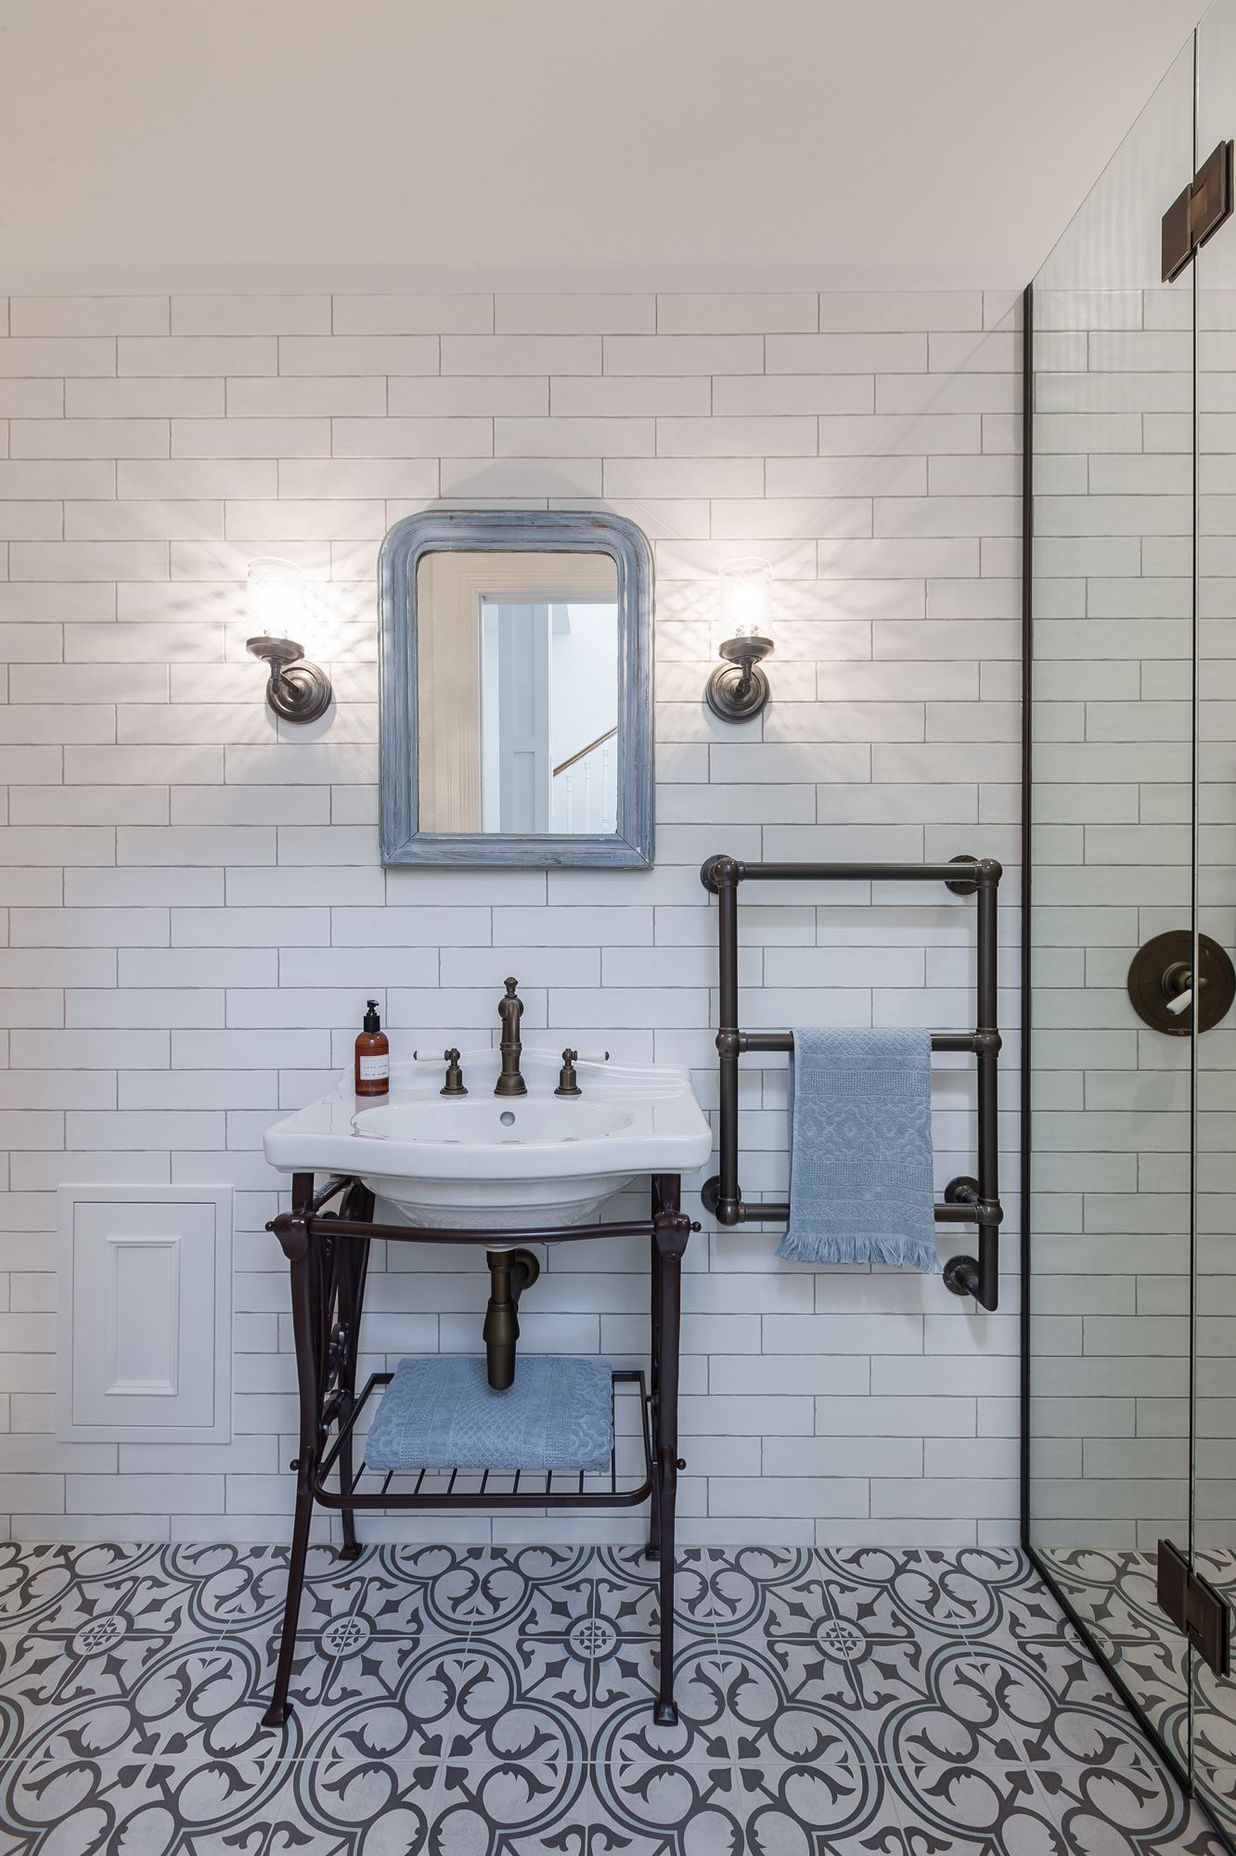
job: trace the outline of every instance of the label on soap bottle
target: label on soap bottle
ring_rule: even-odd
[[[389,1053],[361,1055],[358,1060],[358,1076],[361,1081],[375,1081],[389,1078],[390,1070]]]

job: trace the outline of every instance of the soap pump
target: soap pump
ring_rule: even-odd
[[[383,1096],[389,1093],[390,1077],[389,1040],[381,1028],[377,1001],[370,999],[363,1021],[363,1026],[355,1041],[355,1094],[364,1097]]]

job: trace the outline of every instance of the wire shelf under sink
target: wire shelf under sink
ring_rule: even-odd
[[[369,1377],[320,1466],[313,1493],[325,1507],[363,1510],[584,1507],[609,1508],[638,1505],[649,1497],[653,1484],[649,1391],[643,1370],[614,1368],[612,1375],[613,1448],[607,1470],[419,1469],[388,1471],[371,1468],[362,1460],[353,1478],[351,1494],[326,1485],[371,1399],[391,1382],[393,1372],[375,1373]],[[363,1439],[356,1439],[356,1449],[363,1452]]]

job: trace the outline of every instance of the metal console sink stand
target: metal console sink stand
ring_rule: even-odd
[[[294,1174],[291,1207],[269,1223],[289,1261],[299,1396],[299,1452],[293,1463],[297,1485],[287,1591],[275,1682],[263,1725],[284,1724],[314,1503],[341,1511],[345,1561],[359,1554],[354,1515],[359,1511],[575,1508],[580,1510],[651,1505],[647,1556],[659,1560],[660,1662],[654,1717],[659,1724],[674,1724],[674,1538],[678,1451],[678,1398],[682,1258],[693,1226],[682,1210],[679,1174],[653,1175],[648,1220],[521,1230],[428,1229],[374,1223],[374,1196],[357,1178],[333,1178],[315,1193],[313,1173]],[[358,1394],[356,1372],[370,1241],[488,1246],[622,1237],[648,1240],[651,1278],[651,1342],[649,1372],[623,1370],[613,1373],[614,1395],[638,1398],[644,1475],[633,1483],[620,1479],[616,1440],[607,1478],[573,1471],[448,1471],[446,1486],[425,1488],[426,1472],[406,1472],[414,1487],[391,1491],[396,1475],[370,1472],[380,1486],[361,1489],[367,1466],[354,1467],[354,1432],[360,1413],[392,1374],[373,1374]],[[458,1489],[456,1483],[480,1477],[478,1489]],[[338,1487],[326,1486],[336,1466]]]

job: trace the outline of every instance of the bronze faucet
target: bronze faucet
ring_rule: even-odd
[[[505,995],[499,1003],[498,1014],[502,1026],[500,1042],[501,1067],[494,1091],[496,1096],[524,1096],[527,1092],[527,1086],[520,1070],[522,1047],[519,1024],[524,1008],[516,993],[517,981],[513,976],[505,979]]]

